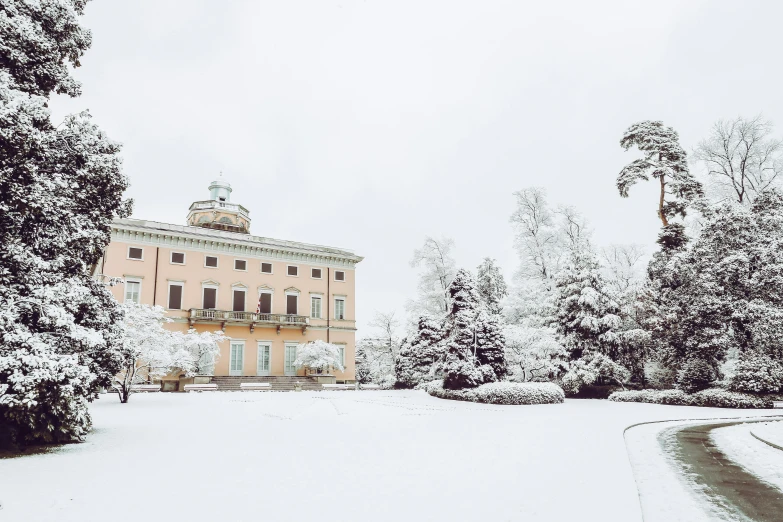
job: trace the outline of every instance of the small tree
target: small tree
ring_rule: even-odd
[[[341,360],[339,346],[320,340],[310,342],[298,345],[297,350],[297,356],[294,362],[294,366],[298,368],[308,368],[312,370],[317,370],[328,371],[332,368],[342,371],[345,370]]]
[[[478,267],[477,274],[478,293],[483,303],[491,314],[500,314],[502,311],[501,301],[508,295],[508,289],[504,278],[495,260],[487,257],[482,262]]]
[[[212,375],[214,372],[214,367],[220,352],[219,344],[227,339],[225,335],[221,330],[213,331],[198,332],[194,329],[189,329],[187,333],[175,332],[173,342],[178,345],[182,346],[190,355],[192,363],[189,368],[183,368],[189,376],[194,375]]]
[[[644,154],[643,158],[635,160],[622,169],[617,179],[617,187],[622,197],[628,197],[630,188],[638,181],[647,180],[652,177],[658,180],[660,187],[658,206],[658,215],[664,228],[668,225],[671,218],[677,215],[685,216],[687,207],[703,196],[703,189],[700,182],[695,179],[688,169],[687,154],[679,143],[679,136],[673,128],[664,126],[661,121],[643,121],[632,125],[627,129],[620,143],[625,150],[635,146]]]

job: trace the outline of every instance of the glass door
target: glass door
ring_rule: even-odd
[[[270,364],[271,348],[271,344],[267,342],[258,342],[257,376],[266,376],[270,375]]]
[[[243,376],[243,361],[244,343],[232,342],[230,346],[230,361],[229,376]]]
[[[296,368],[294,364],[296,357],[297,345],[285,345],[285,360],[284,371],[285,375],[296,375]]]

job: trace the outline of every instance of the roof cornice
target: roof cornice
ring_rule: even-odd
[[[346,250],[323,246],[261,237],[198,227],[176,225],[135,219],[115,219],[111,226],[112,240],[151,244],[159,246],[215,252],[235,255],[250,256],[273,260],[280,260],[352,268],[364,258]]]

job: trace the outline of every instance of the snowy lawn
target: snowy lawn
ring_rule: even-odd
[[[763,412],[568,399],[563,405],[499,406],[440,400],[420,391],[387,392],[135,394],[129,404],[120,404],[115,396],[105,396],[92,406],[95,430],[86,443],[66,446],[53,453],[0,460],[0,521],[129,521],[133,520],[242,521],[258,520],[449,521],[636,521],[641,520],[639,499],[622,433],[631,424],[652,420],[759,415]]]

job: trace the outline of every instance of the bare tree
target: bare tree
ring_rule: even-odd
[[[591,234],[586,218],[573,206],[561,206],[555,211],[559,218],[558,227],[559,237],[560,241],[566,249],[572,252],[580,251],[589,248],[589,242]]]
[[[641,260],[645,257],[645,250],[643,246],[635,244],[628,245],[611,245],[600,250],[608,275],[607,281],[618,294],[624,294],[630,290],[641,281],[640,275],[642,266]]]
[[[400,350],[402,342],[397,334],[400,324],[395,316],[395,312],[387,312],[377,311],[368,325],[375,329],[370,336],[361,338],[357,342],[357,371],[363,374],[362,382],[372,382],[392,386],[396,380],[395,369],[395,360]]]
[[[558,260],[560,256],[558,245],[558,235],[553,214],[548,206],[544,189],[540,187],[531,187],[513,193],[517,199],[517,207],[510,219],[516,234],[515,240],[522,262],[521,272],[525,277],[546,280],[552,277],[557,270]]]
[[[737,118],[733,120],[721,120],[715,123],[710,137],[701,142],[694,154],[705,166],[709,175],[720,188],[727,191],[740,203],[751,203],[756,196],[780,182],[783,165],[783,141],[773,138],[773,124],[759,116],[752,119]]]
[[[454,247],[454,241],[449,238],[437,239],[427,236],[421,249],[415,249],[411,263],[412,267],[422,269],[419,275],[419,299],[409,304],[409,308],[416,310],[422,310],[427,311],[437,316],[444,316],[450,308],[450,301],[448,289],[456,272],[452,251]]]

